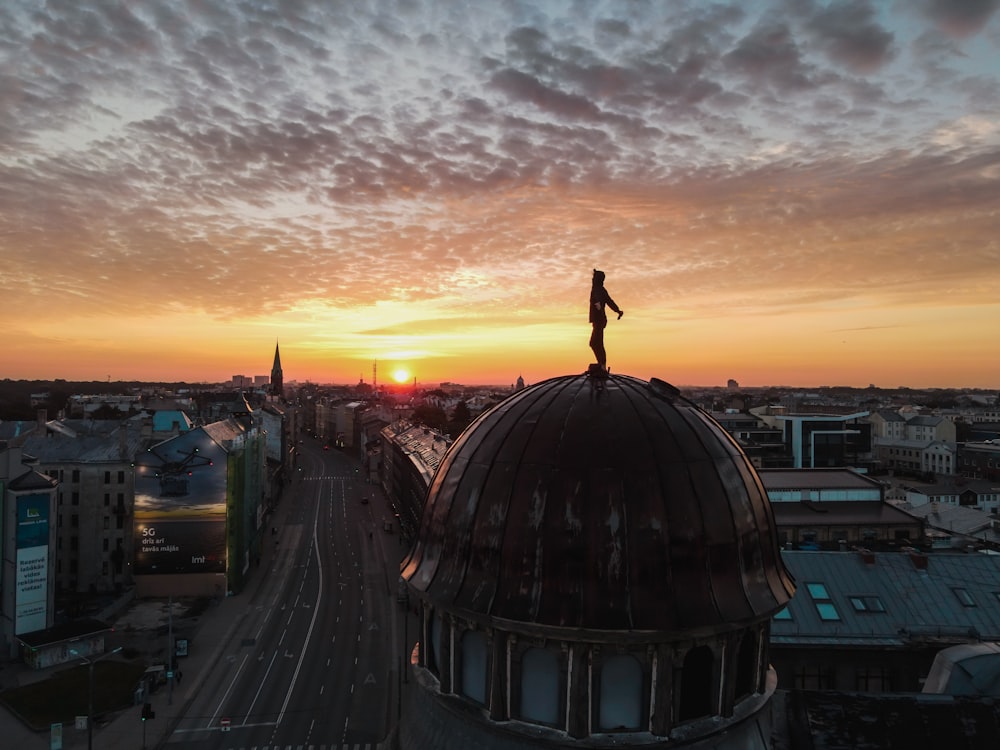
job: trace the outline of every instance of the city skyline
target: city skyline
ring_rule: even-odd
[[[236,373],[267,374],[278,341],[287,380],[344,383],[371,379],[372,361],[387,384],[398,368],[421,383],[497,384],[581,372],[592,361],[585,307],[593,267],[607,272],[606,286],[626,315],[610,322],[606,337],[611,371],[691,385],[763,385],[999,388],[1000,354],[991,337],[1000,278],[1000,1],[890,3],[780,0],[730,4],[613,2],[585,4],[566,2],[509,2],[457,14],[451,2],[376,2],[365,8],[277,3],[41,4],[17,1],[2,8],[5,122],[0,127],[0,221],[6,352],[0,378],[222,382]]]

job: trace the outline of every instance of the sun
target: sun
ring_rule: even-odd
[[[396,382],[400,384],[408,382],[410,378],[410,374],[408,370],[404,368],[397,368],[393,373],[393,378]]]

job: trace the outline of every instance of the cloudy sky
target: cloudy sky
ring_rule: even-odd
[[[279,341],[286,380],[351,383],[406,367],[421,383],[529,381],[583,371],[591,359],[586,308],[592,268],[601,268],[625,317],[608,325],[611,370],[683,384],[899,385],[1000,387],[1000,0],[793,0],[710,2],[498,0],[494,2],[242,0],[137,1],[7,0],[0,7],[0,252],[4,350],[0,378],[207,380],[268,373]]]

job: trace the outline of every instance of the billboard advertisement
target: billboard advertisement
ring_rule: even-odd
[[[17,497],[16,561],[15,582],[15,634],[31,633],[46,628],[46,615],[49,544],[49,514],[50,494],[38,494]]]
[[[226,501],[227,483],[226,452],[199,427],[158,444],[137,457],[135,469],[135,531],[136,547],[133,572],[137,575],[201,573],[226,573]]]

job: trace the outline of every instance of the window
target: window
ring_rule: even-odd
[[[887,669],[879,667],[867,667],[869,668],[859,669],[856,673],[856,690],[864,692],[888,692],[893,690],[892,686],[891,675]]]
[[[886,611],[884,606],[879,597],[872,595],[856,595],[847,597],[855,612],[878,613],[883,613]]]
[[[106,506],[110,506],[110,493],[104,493],[104,505]]]
[[[118,471],[117,474],[117,483],[122,485],[125,481],[125,472],[123,471]]]
[[[73,469],[71,475],[71,481],[77,484],[80,480],[80,469]]]
[[[614,730],[640,729],[642,718],[642,706],[643,678],[641,666],[636,658],[627,654],[612,656],[602,665],[600,677],[600,704],[599,723],[601,729]]]
[[[786,606],[776,613],[773,617],[774,620],[786,621],[790,621],[793,619],[790,612]]]
[[[79,525],[79,516],[76,514],[72,514],[71,517],[71,521],[70,525],[75,528],[80,526]]]
[[[73,491],[71,495],[71,504],[75,506],[79,504],[80,496],[78,491]]]
[[[839,614],[833,604],[829,602],[816,602],[815,605],[821,620],[826,621],[839,621],[840,619]]]
[[[741,641],[737,657],[737,668],[735,686],[735,696],[737,700],[756,691],[759,680],[757,660],[757,650],[758,644],[757,639],[752,632],[746,632]]]
[[[102,541],[102,550],[105,552],[109,551],[109,541],[106,537]]]
[[[461,641],[462,685],[462,693],[467,697],[478,703],[486,705],[487,649],[486,635],[482,632],[470,630],[463,634]]]
[[[556,654],[543,648],[530,648],[523,654],[521,666],[521,681],[520,718],[527,720],[556,726],[560,721],[559,670],[558,658]]]
[[[807,591],[814,600],[828,600],[830,597],[824,584],[820,583],[806,583]]]
[[[110,484],[111,480],[111,472],[109,471],[105,471],[104,474],[104,483],[106,484]]]
[[[976,603],[968,592],[966,588],[956,587],[952,589],[961,604],[966,607],[975,607]]]
[[[680,680],[675,680],[675,685],[679,684],[681,693],[677,721],[682,722],[713,714],[712,690],[714,655],[709,646],[699,646],[690,650],[684,658]]]
[[[821,666],[804,666],[793,673],[794,688],[808,690],[826,690],[831,689],[833,685],[832,670]]]
[[[110,517],[108,516],[104,516],[103,519],[103,529],[106,530],[110,529]]]
[[[807,590],[813,601],[820,619],[824,621],[839,621],[840,619],[838,611],[832,601],[825,584],[821,583],[805,583]]]

